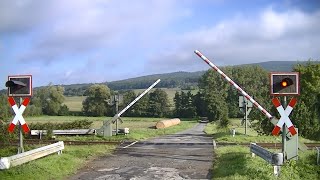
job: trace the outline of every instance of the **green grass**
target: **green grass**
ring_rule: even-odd
[[[280,174],[281,172],[279,179],[273,175],[273,166],[269,164],[264,160],[259,157],[251,157],[250,149],[248,147],[234,146],[227,146],[221,147],[215,150],[216,159],[213,165],[213,175],[214,179],[226,180],[233,179],[255,179],[260,180],[283,179],[299,179],[303,180],[308,179],[320,179],[320,167],[316,165],[316,151],[299,152],[299,161],[290,160],[292,161],[287,161],[285,165],[281,167]]]
[[[171,134],[185,130],[195,126],[196,122],[197,121],[180,121],[182,122],[178,125],[162,129],[155,129],[154,127],[156,123],[157,122],[149,122],[139,121],[141,122],[136,122],[132,123],[132,122],[127,123],[127,126],[125,126],[126,123],[123,124],[123,127],[129,127],[130,129],[130,134],[129,134],[124,137],[125,139],[134,140],[142,140],[147,139],[152,137],[163,136],[161,135]]]
[[[213,178],[216,179],[226,180],[233,179],[257,179],[261,180],[278,179],[320,179],[320,167],[316,165],[316,150],[309,150],[305,152],[299,151],[299,161],[291,160],[286,162],[284,166],[281,166],[281,174],[279,178],[276,178],[273,174],[273,166],[269,164],[264,160],[259,157],[252,158],[249,147],[241,146],[225,146],[223,147],[218,144],[218,148],[214,152],[215,159],[213,163]],[[252,129],[248,127],[248,134],[244,135],[244,128],[240,126],[240,120],[232,119],[228,128],[222,129],[212,122],[208,124],[205,130],[207,133],[212,135],[217,142],[234,142],[239,143],[262,142],[276,142],[281,143],[281,138],[272,136],[260,136]],[[229,129],[236,128],[236,136],[232,137]],[[299,137],[300,140],[304,142],[311,142],[311,141]],[[271,151],[281,151],[272,149]]]
[[[13,167],[7,170],[0,171],[0,179],[4,180],[11,179],[17,180],[34,179],[39,179],[43,180],[50,179],[62,179],[73,174],[87,162],[92,159],[106,154],[110,154],[114,150],[115,146],[105,145],[76,146],[70,146],[66,145],[62,155],[53,154],[43,158],[23,164],[19,166]],[[16,152],[16,148],[7,148],[5,149],[0,149],[0,156],[2,157],[12,155]],[[27,148],[31,150],[31,147]]]

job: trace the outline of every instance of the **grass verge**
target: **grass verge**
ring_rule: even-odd
[[[232,179],[257,179],[261,180],[284,179],[320,179],[320,167],[316,165],[316,150],[309,150],[305,152],[299,151],[299,161],[292,160],[286,161],[285,165],[281,166],[281,173],[279,177],[274,176],[273,171],[273,166],[269,164],[264,160],[256,155],[255,159],[251,157],[251,153],[249,147],[241,146],[229,146],[219,147],[214,151],[215,156],[213,164],[213,179],[227,180]],[[281,142],[280,137],[268,136],[260,136],[251,129],[248,130],[248,134],[246,136],[241,130],[242,127],[235,125],[238,123],[232,120],[230,126],[225,129],[218,128],[217,125],[212,123],[208,124],[205,130],[207,133],[212,135],[217,142],[235,142],[239,143],[262,142]],[[235,137],[232,137],[230,131],[231,128],[236,128],[237,133]],[[302,141],[309,142],[308,140],[302,138]],[[278,150],[269,150],[272,151],[280,151]]]
[[[226,180],[233,179],[257,179],[261,180],[284,179],[320,179],[320,167],[316,165],[316,152],[312,151],[300,152],[298,161],[293,160],[287,161],[285,165],[281,167],[280,173],[281,173],[279,177],[275,177],[273,173],[273,166],[269,164],[265,161],[259,157],[251,157],[250,149],[248,147],[230,146],[226,146],[224,147],[220,147],[215,150],[216,158],[214,165],[213,171],[214,179]]]
[[[7,180],[15,179],[13,180],[38,179],[44,180],[51,179],[62,179],[76,172],[76,170],[80,168],[88,161],[98,156],[109,154],[115,149],[115,146],[106,145],[74,146],[70,146],[66,145],[62,155],[53,154],[43,158],[23,164],[19,166],[13,167],[7,170],[0,171],[0,179]],[[2,157],[12,155],[16,153],[16,148],[10,147],[12,148],[0,149],[0,153]],[[27,150],[32,149],[37,147],[28,146]]]

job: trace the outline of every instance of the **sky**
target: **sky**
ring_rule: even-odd
[[[0,89],[4,89],[9,75],[32,75],[34,87],[48,85],[49,83],[57,84],[94,83],[106,82],[153,74],[181,71],[194,71],[205,70],[209,68],[199,57],[194,54],[194,50],[199,50],[215,64],[221,66],[254,63],[269,61],[287,61],[320,60],[320,0],[314,0],[207,0],[67,0],[48,0],[44,1],[36,0],[0,0],[0,76],[1,80]]]

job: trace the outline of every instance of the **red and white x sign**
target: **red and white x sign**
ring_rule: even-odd
[[[29,132],[30,130],[24,119],[22,115],[24,111],[30,100],[30,98],[26,97],[20,107],[19,109],[13,97],[9,97],[8,100],[11,106],[16,115],[15,116],[8,129],[9,132],[13,132],[13,131],[15,127],[18,122],[19,121],[25,133]]]
[[[289,104],[285,110],[284,109],[280,102],[278,98],[273,98],[272,101],[273,103],[276,107],[278,111],[281,116],[281,117],[278,122],[274,128],[272,132],[273,135],[278,135],[284,123],[287,126],[289,130],[293,137],[297,133],[289,117],[290,114],[293,109],[293,108],[296,104],[297,100],[296,98],[292,98],[289,103]]]

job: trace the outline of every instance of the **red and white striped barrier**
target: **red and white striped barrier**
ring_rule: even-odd
[[[289,130],[293,137],[297,133],[289,117],[288,117],[293,109],[293,108],[296,104],[297,100],[296,98],[292,98],[289,103],[289,104],[284,111],[284,109],[280,102],[278,98],[273,98],[272,101],[281,116],[281,117],[278,122],[274,128],[272,132],[273,135],[278,135],[284,123],[287,126]]]
[[[30,98],[25,98],[20,107],[19,109],[13,97],[9,97],[8,100],[12,108],[16,115],[15,116],[10,125],[8,129],[9,132],[13,132],[14,129],[18,122],[19,121],[25,133],[29,132],[30,130],[28,126],[25,121],[25,120],[22,115],[26,107],[30,101]]]
[[[256,106],[263,114],[271,120],[274,117],[269,113],[256,101],[250,96],[240,87],[225,74],[215,65],[206,57],[199,51],[197,50],[193,51],[210,66],[215,70],[224,78],[232,85],[244,96]]]

